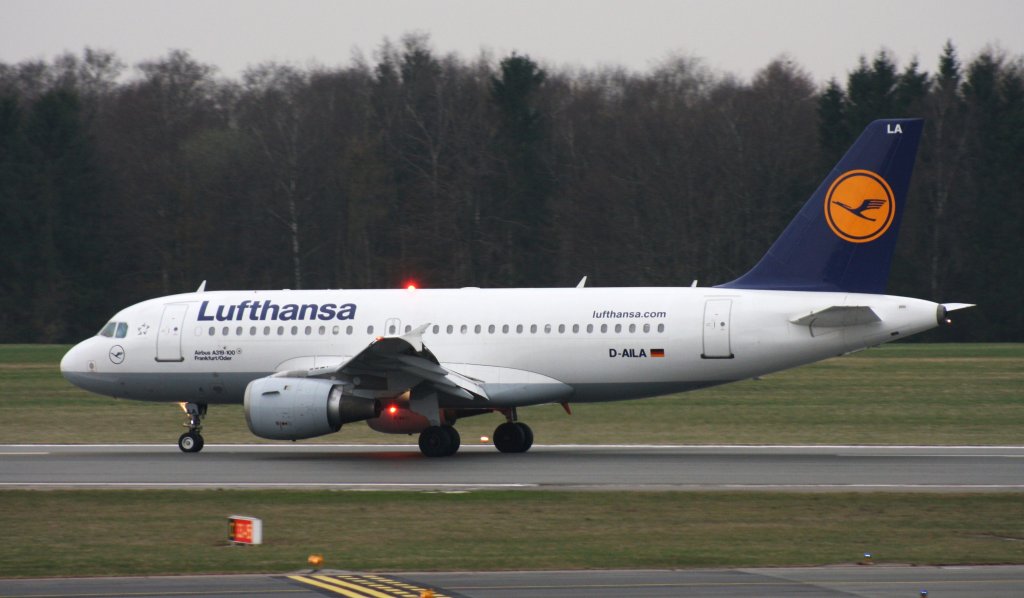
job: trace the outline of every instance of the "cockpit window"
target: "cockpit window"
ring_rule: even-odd
[[[125,338],[127,336],[128,328],[128,324],[124,322],[112,322],[107,323],[98,334],[105,337]]]

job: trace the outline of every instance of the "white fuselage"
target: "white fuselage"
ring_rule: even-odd
[[[149,300],[122,310],[112,320],[116,325],[72,348],[60,364],[65,376],[80,387],[106,395],[139,400],[214,403],[241,402],[249,381],[283,371],[297,371],[343,363],[378,337],[400,336],[427,323],[421,341],[444,368],[480,382],[496,406],[516,406],[556,401],[581,402],[639,398],[704,387],[754,377],[901,338],[935,327],[940,306],[930,301],[883,295],[683,287],[679,288],[583,288],[527,289],[238,291],[190,293]],[[868,306],[881,320],[868,323],[824,326],[794,321],[833,306]]]

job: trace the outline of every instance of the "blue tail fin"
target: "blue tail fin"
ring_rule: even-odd
[[[737,280],[718,286],[726,288],[814,291],[839,291],[882,294],[885,290],[923,124],[922,119],[886,119],[872,122],[827,176],[793,220],[756,266]]]

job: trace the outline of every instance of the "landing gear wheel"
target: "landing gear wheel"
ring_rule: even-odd
[[[429,457],[440,457],[453,455],[459,448],[461,441],[459,434],[452,426],[429,426],[421,432],[419,439],[419,446],[423,455]]]
[[[520,453],[525,452],[532,446],[533,440],[533,434],[531,429],[524,424],[516,422],[505,422],[497,427],[493,434],[493,441],[495,446],[500,452],[507,453]]]
[[[202,450],[204,443],[203,437],[198,432],[188,432],[181,435],[178,440],[179,449],[183,452],[190,453],[196,453]]]
[[[188,403],[183,405],[187,421],[183,424],[188,428],[188,432],[181,435],[178,440],[179,449],[183,452],[188,453],[196,453],[202,450],[204,445],[204,441],[200,431],[202,428],[202,420],[205,416],[207,412],[207,404],[195,403]]]
[[[520,422],[516,422],[516,426],[523,432],[524,438],[524,444],[520,452],[527,452],[531,448],[534,441],[534,435],[532,429],[527,424]]]
[[[449,451],[445,456],[450,456],[455,454],[459,450],[461,443],[461,437],[457,430],[452,426],[444,426],[443,428],[448,433],[450,442]]]

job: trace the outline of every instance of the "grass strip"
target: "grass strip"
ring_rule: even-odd
[[[522,409],[519,416],[533,427],[538,443],[767,444],[1024,444],[1024,344],[892,344],[871,350],[776,374],[757,381],[745,381],[714,388],[644,400],[597,404],[574,404],[571,418],[556,404]],[[59,377],[58,362],[67,347],[51,345],[0,345],[0,421],[4,422],[0,443],[174,443],[183,429],[181,411],[175,404],[138,402],[101,397],[77,389]],[[263,442],[247,431],[241,405],[211,406],[204,433],[208,443]],[[340,433],[305,442],[354,443],[408,443],[415,451],[416,437],[378,434],[360,423],[346,426]],[[464,444],[491,433],[502,417],[495,414],[464,419],[458,423]]]
[[[481,570],[786,566],[855,563],[868,551],[877,563],[938,564],[1024,563],[1024,505],[1019,494],[819,494],[724,492],[524,492],[490,491],[463,493],[260,491],[48,491],[0,490],[0,527],[6,535],[0,546],[0,577],[131,575],[202,573],[287,572],[307,568],[306,557],[314,552],[326,555],[325,567],[371,571],[406,570]],[[263,518],[265,544],[257,547],[228,546],[226,516],[235,513]]]

